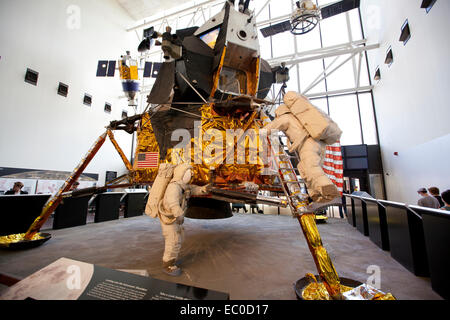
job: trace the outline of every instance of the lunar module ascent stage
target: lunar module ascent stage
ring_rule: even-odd
[[[98,194],[114,188],[124,188],[139,185],[151,186],[157,177],[160,164],[190,162],[193,168],[193,185],[208,186],[208,196],[191,197],[187,206],[186,218],[218,219],[232,216],[230,203],[261,204],[290,208],[293,216],[298,219],[317,267],[321,283],[317,282],[312,275],[298,282],[303,286],[297,293],[300,298],[343,299],[343,291],[350,291],[352,287],[345,287],[346,280],[339,278],[328,254],[323,246],[316,224],[316,213],[307,210],[308,198],[292,164],[293,155],[286,152],[277,134],[275,140],[262,129],[272,121],[268,115],[275,102],[265,100],[274,82],[282,84],[282,91],[289,78],[288,69],[283,66],[273,68],[260,57],[258,37],[254,13],[249,10],[249,1],[240,1],[236,11],[234,1],[226,1],[223,10],[200,27],[172,31],[169,26],[162,35],[150,28],[144,31],[144,39],[137,49],[141,52],[149,50],[153,45],[160,46],[164,54],[165,61],[160,68],[156,81],[147,99],[148,105],[144,113],[111,122],[61,188],[45,205],[40,215],[25,234],[6,237],[12,241],[5,246],[22,248],[39,245],[51,237],[47,234],[39,234],[40,229],[64,198]],[[120,155],[128,172],[103,187],[69,191],[108,137]],[[138,65],[127,55],[118,63],[124,90],[133,106],[138,90]],[[137,144],[134,164],[129,161],[115,139],[113,131],[123,130],[130,134],[137,132]],[[180,136],[175,133],[181,128],[190,138],[180,145]],[[377,295],[378,300],[385,295]]]

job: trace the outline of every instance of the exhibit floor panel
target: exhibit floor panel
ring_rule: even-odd
[[[231,300],[295,300],[294,283],[308,273],[318,273],[297,220],[288,216],[237,214],[232,218],[224,220],[185,220],[185,238],[180,257],[180,264],[184,272],[180,278],[169,277],[162,272],[161,261],[164,245],[159,221],[145,216],[94,224],[68,229],[49,231],[53,238],[40,247],[25,251],[0,251],[0,273],[22,279],[63,257],[114,269],[147,272],[150,277],[182,284],[229,293]],[[324,243],[340,276],[364,282],[379,277],[382,291],[391,293],[401,300],[441,300],[440,296],[432,291],[430,279],[417,277],[391,258],[390,253],[383,251],[344,220],[329,219],[327,223],[318,225]],[[6,289],[2,285],[0,292]]]

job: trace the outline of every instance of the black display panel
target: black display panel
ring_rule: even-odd
[[[426,247],[430,269],[431,281],[433,290],[447,300],[450,300],[450,279],[448,276],[448,270],[450,270],[450,255],[448,243],[450,243],[450,212],[446,211],[430,209],[426,208],[413,206],[412,209],[422,216]]]
[[[387,222],[388,226],[391,256],[411,272],[418,276],[424,277],[429,276],[428,260],[425,245],[424,234],[421,216],[405,205],[386,201],[379,201],[386,209]]]
[[[406,44],[409,40],[411,38],[411,34],[408,20],[406,20],[401,29],[401,35],[399,41],[402,41],[406,46]]]
[[[421,3],[421,8],[427,9],[426,10],[427,14],[432,8],[436,2],[436,0],[423,0],[422,5]]]
[[[11,195],[12,196],[0,196],[0,204],[2,219],[0,226],[0,236],[5,236],[15,234],[25,233],[36,219],[41,213],[43,207],[51,195],[19,195],[15,196]]]
[[[122,193],[115,193],[111,192],[111,193],[98,194],[95,200],[96,210],[95,215],[94,222],[97,223],[115,220],[119,219],[120,200],[124,194]]]
[[[39,73],[33,70],[29,69],[27,69],[25,77],[25,82],[36,86],[38,81]]]
[[[58,229],[70,228],[85,225],[87,221],[88,203],[91,197],[90,195],[85,197],[77,198],[68,198],[64,199],[62,203],[58,206],[54,214],[53,229],[57,230]]]
[[[83,99],[83,104],[87,106],[91,106],[92,104],[92,96],[91,96],[87,94],[86,93]]]
[[[64,97],[67,97],[68,93],[68,89],[69,89],[68,85],[65,84],[60,82],[58,88],[58,92],[57,90],[58,95],[60,95]]]
[[[345,158],[344,164],[345,162],[344,169],[347,170],[365,170],[369,169],[368,158]]]
[[[362,198],[362,200],[366,203],[367,221],[368,219],[369,236],[372,242],[385,251],[389,251],[389,239],[387,223],[386,212],[386,208],[374,199]]]
[[[345,157],[368,157],[368,146],[366,145],[355,145],[351,146],[343,146],[342,148],[344,158]]]

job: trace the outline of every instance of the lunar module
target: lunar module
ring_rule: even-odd
[[[309,290],[315,294],[322,291],[322,298],[341,299],[344,287],[322,243],[315,221],[315,213],[304,209],[308,204],[308,195],[293,166],[298,156],[286,151],[278,134],[274,136],[262,129],[272,121],[269,110],[273,107],[274,101],[265,100],[274,83],[285,84],[289,79],[289,70],[282,66],[273,68],[261,58],[255,16],[249,9],[249,0],[240,1],[236,10],[234,1],[226,1],[223,10],[200,27],[195,27],[174,31],[169,27],[161,34],[148,27],[144,32],[144,39],[137,50],[144,52],[154,46],[160,46],[164,54],[164,59],[147,101],[148,105],[142,114],[111,122],[61,188],[47,203],[39,216],[19,242],[39,241],[39,230],[65,197],[75,197],[105,192],[110,189],[134,186],[151,186],[156,178],[161,164],[187,162],[193,166],[193,185],[208,186],[209,194],[190,198],[186,214],[186,218],[215,219],[232,216],[230,203],[261,204],[290,208],[293,216],[299,221],[319,272],[321,283],[310,282]],[[127,173],[102,187],[70,191],[72,185],[79,177],[105,141],[108,136],[127,167]],[[123,87],[131,105],[135,105],[136,94],[139,90],[137,82],[137,65],[127,53],[119,63]],[[137,146],[133,163],[129,161],[115,139],[113,131],[123,130],[131,134],[137,132]]]

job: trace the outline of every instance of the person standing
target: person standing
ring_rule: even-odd
[[[418,193],[421,197],[418,202],[418,206],[436,209],[442,208],[441,207],[438,200],[435,198],[429,195],[426,188],[422,188],[417,191]]]
[[[25,195],[29,193],[21,190],[24,186],[25,185],[21,182],[15,182],[13,188],[5,193],[5,195]]]
[[[440,205],[440,207],[444,207],[445,205],[443,201],[441,195],[440,197],[440,192],[439,188],[435,187],[430,187],[428,190],[431,195],[432,196],[437,199]]]

